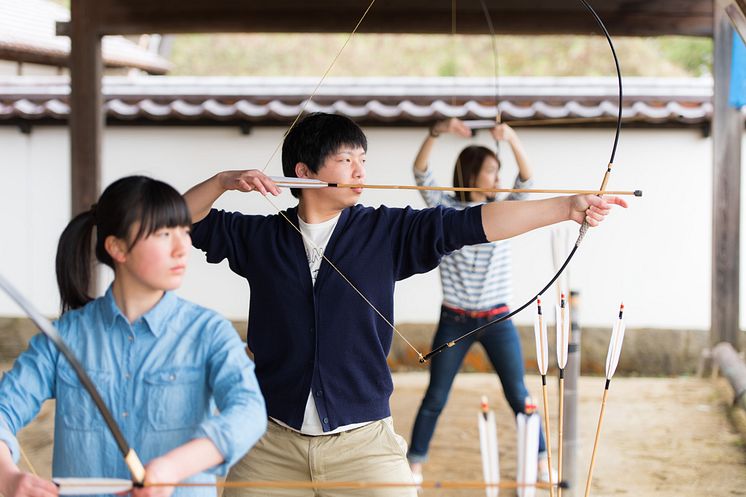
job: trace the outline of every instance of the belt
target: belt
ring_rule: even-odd
[[[472,311],[466,310],[459,308],[450,306],[443,304],[442,307],[454,313],[472,318],[480,318],[491,317],[508,312],[509,310],[508,305],[502,305],[492,309],[481,311]]]

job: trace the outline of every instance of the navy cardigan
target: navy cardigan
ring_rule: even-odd
[[[218,263],[226,258],[233,272],[247,279],[251,289],[248,328],[248,345],[254,356],[257,376],[270,415],[297,429],[301,427],[309,391],[313,392],[317,410],[325,431],[349,424],[382,419],[390,415],[389,399],[393,386],[386,360],[394,332],[326,261],[322,261],[315,287],[312,283],[301,235],[280,215],[259,216],[213,210],[192,228],[192,244],[205,252],[209,263]],[[343,210],[324,253],[376,308],[392,323],[395,281],[431,270],[437,266],[442,256],[467,245],[486,242],[481,216],[481,206],[459,210],[440,207],[420,210],[381,207],[374,208],[357,205]],[[297,227],[297,207],[284,212]]]

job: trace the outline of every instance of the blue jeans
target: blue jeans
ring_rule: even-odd
[[[455,376],[472,344],[477,341],[482,344],[501,382],[505,396],[514,413],[523,412],[528,394],[524,381],[524,367],[520,341],[517,330],[510,319],[492,325],[434,356],[431,361],[430,370],[430,381],[424,398],[419,409],[414,425],[407,457],[411,463],[426,462],[430,442],[439,416],[446,403]],[[443,306],[440,321],[433,342],[433,348],[454,339],[505,314],[482,318],[473,318],[459,314]],[[539,452],[546,452],[544,433],[541,428],[539,447]]]

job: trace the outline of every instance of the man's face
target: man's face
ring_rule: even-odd
[[[365,170],[366,154],[364,149],[360,146],[342,145],[339,149],[326,157],[316,174],[309,172],[309,176],[328,183],[349,184],[361,184],[365,182],[366,174]],[[326,197],[340,202],[340,207],[348,207],[356,204],[362,192],[363,188],[333,188],[318,190],[323,192]]]

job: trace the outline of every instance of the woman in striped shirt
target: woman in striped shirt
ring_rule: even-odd
[[[511,253],[508,239],[463,248],[443,258],[440,264],[443,298],[440,320],[433,342],[433,347],[450,341],[509,312],[507,304],[511,298]],[[413,429],[408,458],[416,480],[422,481],[422,463],[426,461],[429,446],[439,416],[446,403],[453,380],[466,354],[473,343],[478,342],[483,345],[500,380],[507,400],[515,413],[523,412],[528,392],[524,383],[524,369],[520,341],[517,330],[510,319],[489,327],[455,345],[446,353],[432,357],[429,385],[418,412]],[[472,145],[463,149],[457,159],[453,175],[454,187],[499,188],[500,161],[493,151],[483,146]],[[427,165],[436,138],[441,134],[449,133],[465,137],[471,137],[471,130],[461,121],[456,118],[435,123],[422,145],[414,163],[414,175],[418,185],[435,186],[435,180]],[[507,124],[500,124],[490,130],[495,141],[508,141],[520,170],[513,188],[529,188],[532,183],[532,171],[523,148],[515,132]],[[453,195],[440,191],[423,191],[422,196],[429,207],[441,205],[459,209],[478,204],[497,200],[494,193],[472,192],[460,192]],[[538,459],[540,478],[548,482],[548,469],[544,436],[541,432]],[[526,194],[512,193],[503,200],[521,200]]]

